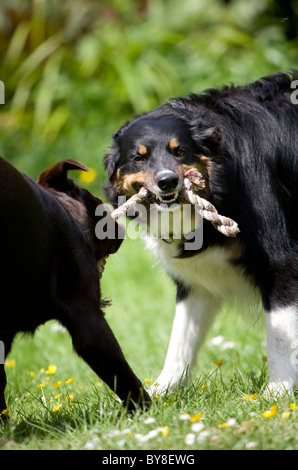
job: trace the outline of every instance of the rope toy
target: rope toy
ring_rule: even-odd
[[[198,206],[198,211],[201,217],[211,222],[215,228],[224,235],[230,237],[235,237],[240,231],[236,222],[230,218],[220,215],[212,204],[208,201],[202,198],[198,194],[194,193],[205,187],[205,182],[203,176],[195,169],[191,169],[185,173],[184,183],[184,187],[182,194],[187,201],[194,205]],[[134,195],[118,208],[113,211],[111,215],[114,219],[116,219],[128,211],[129,207],[134,204],[140,203],[144,200],[147,199],[150,193],[145,187],[141,187],[140,191]]]

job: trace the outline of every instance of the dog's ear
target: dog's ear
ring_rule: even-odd
[[[196,144],[202,149],[202,153],[206,154],[206,155],[211,157],[215,157],[220,154],[224,146],[224,138],[220,128],[216,126],[200,127],[193,125],[192,128],[192,137]]]
[[[59,190],[63,190],[67,189],[70,183],[68,179],[67,174],[68,170],[73,170],[77,169],[87,171],[90,169],[85,165],[77,160],[69,159],[62,161],[47,169],[42,172],[39,176],[37,181],[41,186],[46,187],[51,187]]]
[[[118,145],[114,142],[113,148],[105,155],[104,160],[104,166],[108,173],[109,178],[111,178],[116,169],[117,166],[120,158],[120,153],[118,149]]]

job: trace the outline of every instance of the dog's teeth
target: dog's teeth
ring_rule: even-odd
[[[157,197],[161,202],[166,203],[170,203],[175,201],[177,197],[178,194],[176,193],[168,193],[170,194],[157,195]]]

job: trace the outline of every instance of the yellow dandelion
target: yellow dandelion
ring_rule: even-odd
[[[65,381],[66,384],[70,384],[74,382],[75,379],[73,378],[71,378]]]
[[[154,394],[154,398],[157,399],[159,398],[159,395],[158,394]]]
[[[95,169],[93,168],[89,168],[89,171],[84,171],[80,172],[80,174],[79,178],[82,183],[90,183],[94,181],[97,175],[97,173]]]
[[[203,389],[207,386],[204,384],[203,384],[199,387],[202,389]]]
[[[255,394],[247,394],[240,398],[243,400],[249,399],[254,400],[256,400],[258,396],[256,392]]]
[[[293,411],[297,409],[298,408],[297,405],[293,404],[295,403],[290,403],[290,409]]]
[[[42,368],[41,367],[40,372],[44,373],[46,371],[44,370],[46,369]]]
[[[9,414],[9,410],[7,409],[3,409],[0,413],[0,415],[8,415]]]
[[[55,388],[59,388],[61,386],[62,382],[63,381],[58,381],[54,383],[53,386]]]
[[[56,395],[55,394],[54,398],[57,399],[61,397],[61,393],[60,393]]]
[[[70,395],[66,395],[65,399],[66,397],[66,400],[69,400],[73,398],[75,396],[72,394],[68,394]]]
[[[59,411],[60,407],[61,409],[62,404],[58,404],[60,405],[56,405],[52,410],[53,413],[54,411],[54,413],[58,411]]]
[[[250,394],[249,397],[251,400],[256,400],[258,396],[257,393],[253,393],[255,394]]]
[[[151,379],[149,378],[145,378],[145,382],[149,384],[150,382],[151,384]]]
[[[287,412],[283,412],[282,415],[281,415],[283,419],[285,419],[289,418],[289,417],[291,413],[288,411]]]
[[[55,365],[49,365],[47,370],[46,373],[52,375],[50,374],[55,374],[57,370],[57,366]]]
[[[276,404],[275,404],[271,406],[270,410],[268,410],[262,413],[263,417],[268,418],[274,417],[277,413],[278,412],[278,408]]]
[[[25,397],[29,397],[31,394],[29,391],[26,395],[25,393]]]
[[[214,361],[214,364],[217,366],[221,366],[223,362],[221,359],[218,361]]]
[[[5,365],[9,368],[14,368],[16,364],[16,361],[12,359],[11,360],[7,360],[5,363]]]
[[[168,426],[164,426],[162,430],[161,431],[161,432],[164,437],[168,437],[167,436],[169,432],[169,428]]]
[[[190,422],[196,422],[200,420],[203,416],[203,413],[201,412],[199,413],[198,413],[190,417]]]
[[[237,423],[235,418],[229,418],[227,422],[223,423],[217,427],[221,428],[225,428],[233,426]]]
[[[31,371],[29,373],[30,378],[35,378],[36,375],[35,372]]]
[[[42,382],[43,383],[41,383],[37,386],[40,388],[44,388],[46,384]]]

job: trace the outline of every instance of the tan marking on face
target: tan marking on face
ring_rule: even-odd
[[[171,150],[174,150],[178,148],[179,147],[179,143],[177,139],[175,138],[174,138],[170,140],[169,145]]]
[[[140,172],[124,175],[122,178],[122,185],[121,185],[124,192],[130,195],[137,193],[137,189],[133,186],[137,183],[142,186],[145,185],[145,178],[146,180],[145,172],[141,171]]]
[[[141,143],[138,147],[138,153],[143,156],[145,156],[146,155],[148,151],[146,146],[142,144]]]

